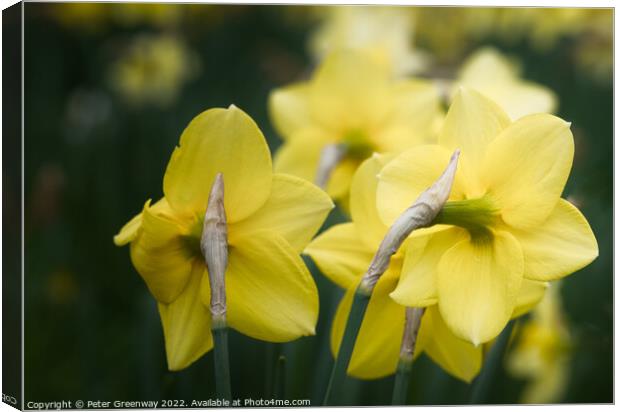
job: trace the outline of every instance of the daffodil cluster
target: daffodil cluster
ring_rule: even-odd
[[[521,78],[518,64],[491,48],[478,49],[449,77],[407,78],[406,74],[426,69],[408,40],[412,29],[410,18],[387,10],[369,26],[367,37],[354,35],[368,17],[368,10],[337,9],[327,24],[313,36],[313,49],[319,62],[309,78],[271,91],[268,104],[273,124],[283,141],[272,166],[270,151],[257,125],[237,107],[207,110],[190,122],[173,153],[163,179],[163,199],[145,206],[114,238],[116,245],[130,244],[131,261],[158,302],[170,370],[183,369],[212,348],[209,271],[201,247],[210,190],[217,175],[223,178],[227,265],[225,276],[228,325],[246,335],[271,342],[283,342],[314,333],[319,308],[317,288],[299,253],[309,254],[324,275],[345,291],[331,325],[331,351],[339,357],[357,290],[391,228],[411,205],[438,180],[454,152],[461,154],[446,202],[427,225],[410,233],[391,252],[391,260],[369,292],[369,301],[356,334],[347,373],[366,380],[396,373],[406,324],[406,308],[424,308],[413,356],[424,353],[453,376],[470,383],[480,371],[484,362],[483,344],[493,342],[510,320],[529,312],[542,300],[550,283],[582,269],[598,256],[598,244],[588,223],[579,210],[562,196],[573,163],[574,145],[570,123],[551,114],[559,104],[551,89]],[[334,199],[352,219],[330,227],[313,239],[332,208]],[[522,357],[541,333],[534,322],[524,330]],[[147,81],[129,67],[121,66],[127,85]],[[387,33],[380,28],[393,25]]]

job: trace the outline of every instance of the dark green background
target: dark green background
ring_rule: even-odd
[[[160,198],[164,168],[183,128],[195,115],[210,107],[226,107],[233,102],[256,120],[274,150],[281,144],[268,119],[266,100],[271,89],[308,75],[312,66],[305,44],[313,23],[307,9],[278,6],[210,6],[209,19],[187,19],[173,29],[199,54],[203,69],[197,78],[184,86],[177,101],[165,109],[155,106],[129,107],[110,89],[105,72],[116,56],[116,47],[125,43],[137,33],[162,31],[146,25],[124,26],[111,21],[97,31],[60,24],[53,16],[58,5],[26,3],[25,10],[25,316],[25,401],[72,400],[208,399],[214,397],[212,352],[181,373],[167,372],[161,329],[155,303],[130,263],[128,249],[114,247],[111,236],[140,209],[147,198]],[[612,402],[613,310],[612,245],[613,93],[611,83],[594,82],[575,68],[572,39],[562,39],[555,48],[542,54],[531,49],[526,42],[508,45],[489,37],[478,44],[493,44],[522,59],[525,77],[547,85],[559,95],[559,116],[572,122],[576,146],[575,162],[565,193],[577,199],[599,242],[600,256],[593,264],[564,280],[562,295],[575,345],[569,385],[563,402]],[[281,354],[286,355],[285,398],[311,398],[313,406],[320,404],[332,359],[327,347],[331,317],[342,292],[324,278],[308,260],[320,291],[321,307],[316,336],[285,344],[268,344],[234,333],[230,336],[233,396],[271,399],[275,360]],[[409,402],[416,404],[466,404],[471,387],[448,376],[424,356],[415,363]],[[68,100],[79,90],[99,96],[109,103],[106,117],[89,127],[71,121],[67,114]],[[344,404],[377,405],[390,403],[392,377],[374,381],[350,381]],[[523,383],[502,374],[493,384],[492,403],[517,403]],[[335,210],[326,224],[345,219]]]

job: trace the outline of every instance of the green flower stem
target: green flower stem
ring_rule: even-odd
[[[399,360],[395,377],[392,399],[392,405],[407,405],[407,397],[413,361],[413,359],[407,359],[401,357]]]
[[[286,399],[285,395],[286,375],[286,358],[284,355],[280,355],[277,361],[275,372],[273,394],[273,399]]]
[[[516,320],[511,320],[501,333],[491,348],[482,368],[481,372],[474,382],[472,393],[470,400],[470,404],[481,404],[489,402],[489,397],[493,383],[502,364],[503,358]]]
[[[212,331],[214,342],[214,355],[215,369],[216,391],[216,395],[218,399],[232,400],[231,394],[230,373],[228,347],[228,329],[225,321],[222,322],[213,322]]]
[[[372,292],[360,285],[356,290],[354,296],[353,301],[341,343],[332,371],[329,381],[323,404],[326,405],[332,405],[341,392],[342,386],[345,380],[348,367],[354,347],[355,342],[363,320],[370,298]]]

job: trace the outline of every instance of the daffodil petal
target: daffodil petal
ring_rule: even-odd
[[[457,378],[470,383],[480,370],[482,363],[482,345],[476,346],[455,336],[445,323],[436,305],[427,308],[423,317],[419,333],[418,339],[425,353],[444,370]]]
[[[405,255],[398,285],[390,295],[396,302],[404,306],[415,307],[423,307],[437,304],[437,290],[436,286],[437,266],[441,258],[446,251],[466,236],[463,230],[455,227],[449,227],[444,230],[434,234],[408,239],[406,246]]]
[[[348,368],[348,375],[362,379],[377,379],[394,373],[397,366],[405,319],[405,308],[393,302],[388,295],[397,283],[397,271],[391,271],[384,274],[379,280],[369,301]],[[352,303],[355,286],[351,286],[339,306],[332,326],[331,341],[331,347],[335,357],[338,352]]]
[[[598,247],[596,239],[587,221],[577,208],[564,199],[560,199],[551,213],[545,221],[534,229],[528,230],[512,230],[511,232],[519,241],[523,250],[525,265],[524,276],[530,279],[542,281],[556,280],[577,271],[592,262],[598,255]]]
[[[517,240],[507,232],[497,231],[492,235],[492,239],[468,239],[460,241],[443,255],[438,266],[437,287],[439,298],[439,307],[442,317],[453,332],[458,336],[475,344],[487,342],[497,336],[506,325],[513,311],[521,285],[523,274],[523,253]]]
[[[311,182],[315,181],[320,158],[323,148],[330,143],[326,138],[323,132],[307,130],[299,136],[286,142],[276,153],[274,163],[276,173],[290,174],[301,178]],[[334,169],[327,184],[326,192],[334,199],[338,199],[348,195],[352,177],[359,163],[353,159],[345,159]]]
[[[118,234],[114,236],[113,241],[116,246],[121,246],[125,245],[129,243],[135,239],[142,224],[142,213],[140,213],[135,216],[127,223],[122,227]]]
[[[515,120],[529,114],[538,113],[552,113],[556,107],[556,97],[550,89],[532,82],[528,82],[520,79],[518,71],[512,66],[510,61],[493,48],[484,48],[472,55],[465,63],[460,73],[458,82],[463,85],[474,89],[495,102],[504,109],[511,119]]]
[[[498,105],[478,92],[462,86],[454,96],[443,125],[439,138],[439,143],[449,150],[462,149],[462,157],[467,157],[474,163],[481,161],[488,145],[497,135],[511,123],[510,119]]]
[[[326,188],[327,193],[333,198],[337,200],[348,197],[350,193],[350,187],[355,172],[360,165],[360,161],[356,159],[352,159],[344,158],[333,171]]]
[[[166,216],[155,213],[147,201],[142,214],[142,223],[140,233],[130,245],[130,255],[133,265],[144,280],[153,296],[161,303],[169,303],[175,300],[185,287],[191,273],[194,256],[185,236],[187,231],[182,224]]]
[[[274,174],[270,196],[260,209],[247,218],[229,227],[229,243],[234,246],[238,239],[250,236],[253,231],[270,230],[279,234],[300,253],[320,228],[328,214],[334,206],[329,196],[316,186],[300,178],[291,175],[281,174]]]
[[[515,120],[527,115],[537,113],[553,113],[557,106],[557,101],[553,92],[549,89],[543,86],[529,82],[518,82],[520,83],[509,84],[503,89],[501,89],[501,94],[495,98],[491,95],[488,96],[495,99],[495,101],[504,108],[511,119]]]
[[[178,297],[172,302],[167,304],[159,303],[158,307],[164,332],[166,353],[169,370],[174,371],[182,370],[198,359],[213,347],[213,342],[210,327],[210,315],[207,307],[202,304],[200,297],[200,287],[201,279],[207,274],[202,263],[196,263],[193,267],[191,275],[186,287]]]
[[[439,138],[439,144],[450,150],[461,149],[462,153],[458,163],[464,175],[469,197],[475,197],[479,195],[482,189],[479,185],[479,167],[484,157],[488,144],[495,139],[498,134],[510,124],[510,119],[506,114],[497,104],[475,91],[461,86],[454,97],[442,127]]]
[[[514,318],[518,317],[532,310],[543,298],[548,287],[547,282],[540,282],[524,278],[521,285],[521,288],[518,295],[513,313],[511,317]]]
[[[418,80],[407,80],[399,82],[392,86],[393,94],[393,106],[384,123],[384,127],[378,129],[376,133],[371,136],[377,148],[383,151],[401,151],[420,144],[436,143],[436,137],[433,126],[437,119],[441,114],[438,90],[432,82]]]
[[[384,167],[379,174],[379,181],[377,189],[377,209],[380,218],[386,226],[390,226],[417,198],[420,194],[428,188],[440,177],[450,160],[451,152],[438,145],[423,145],[411,149],[397,156]],[[463,184],[460,174],[460,162],[457,171],[450,196],[450,200],[462,199],[464,195]]]
[[[363,53],[350,50],[343,50],[331,54],[325,58],[317,70],[311,82],[310,94],[312,115],[324,128],[332,130],[346,130],[365,129],[369,126],[379,124],[391,108],[389,104],[389,91],[388,84],[390,77],[389,68],[384,65],[377,64],[368,56]]]
[[[313,279],[300,256],[296,252],[280,235],[274,232],[255,232],[253,235],[237,242],[229,251],[229,260],[226,276],[227,299],[228,307],[227,319],[230,326],[242,333],[256,339],[272,342],[286,342],[302,336],[314,335],[318,312],[318,293]]]
[[[252,119],[238,108],[232,106],[227,109],[209,109],[193,119],[182,134],[179,145],[173,152],[164,177],[164,193],[172,208],[182,213],[204,213],[212,184],[217,173],[222,172],[225,187],[224,198],[227,221],[231,223],[241,220],[251,214],[263,205],[270,193],[272,174],[272,167],[269,149],[261,132]]]
[[[309,85],[305,83],[296,83],[289,86],[277,89],[270,94],[269,99],[269,111],[274,126],[283,139],[287,139],[293,137],[297,131],[312,125],[312,120],[309,105]]]
[[[352,284],[356,284],[367,269],[374,254],[373,250],[361,241],[353,223],[346,223],[333,226],[315,238],[303,252],[311,257],[325,276],[344,289],[348,289]]]
[[[351,216],[361,239],[371,250],[376,250],[386,233],[388,229],[379,217],[376,204],[378,179],[377,181],[377,176],[383,165],[377,156],[373,156],[362,163],[354,175],[352,180],[350,198],[350,206]]]
[[[557,117],[546,114],[537,114],[523,117],[504,130],[489,146],[483,167],[483,176],[489,193],[497,202],[501,210],[503,220],[512,227],[523,229],[535,228],[542,224],[555,207],[565,186],[572,165],[574,146],[570,124]]]
[[[142,224],[142,212],[141,212],[135,216],[126,224],[121,229],[118,234],[114,236],[114,242],[116,246],[122,246],[127,244],[134,240],[137,236]],[[156,214],[162,214],[172,216],[174,213],[169,206],[166,199],[162,198],[150,207],[151,211]]]
[[[458,81],[466,86],[479,90],[487,83],[491,83],[492,86],[500,85],[512,79],[517,77],[518,73],[515,66],[505,57],[495,49],[491,47],[485,47],[479,49],[466,59],[458,73]]]
[[[274,158],[274,169],[276,173],[289,174],[299,177],[310,182],[314,182],[322,149],[327,143],[322,137],[320,133],[316,134],[312,133],[304,133],[303,136],[285,142],[276,152]]]

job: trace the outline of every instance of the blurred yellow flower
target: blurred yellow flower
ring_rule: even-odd
[[[275,171],[293,174],[311,181],[315,178],[322,149],[331,144],[341,144],[345,149],[344,158],[332,174],[327,186],[328,193],[337,199],[346,199],[352,176],[359,164],[373,152],[397,151],[430,141],[433,137],[433,127],[440,114],[438,93],[432,83],[420,80],[408,80],[394,81],[386,67],[377,64],[367,56],[359,52],[343,51],[328,56],[309,81],[297,83],[274,91],[270,96],[269,107],[273,123],[285,142],[275,157]]]
[[[520,402],[531,404],[540,404],[556,402],[560,400],[568,382],[570,367],[570,354],[571,340],[569,332],[564,321],[560,295],[558,285],[553,285],[539,306],[533,311],[530,319],[518,330],[516,345],[508,357],[507,370],[514,376],[528,379],[530,381],[526,387]]]
[[[136,105],[151,103],[164,107],[174,102],[184,84],[195,77],[200,67],[200,62],[197,55],[191,50],[177,37],[165,34],[157,35],[144,34],[134,38],[128,48],[120,59],[111,67],[110,76],[112,85],[117,91],[129,104]]]
[[[410,7],[376,7],[354,6],[341,6],[322,8],[324,21],[314,33],[310,41],[310,49],[318,62],[332,52],[344,49],[352,49],[365,53],[377,62],[390,68],[395,75],[403,75],[421,72],[428,66],[429,56],[425,53],[415,49],[413,45],[415,24],[412,14],[414,9]]]
[[[310,255],[324,274],[336,284],[347,291],[340,303],[332,326],[331,341],[332,353],[337,354],[349,314],[355,289],[385,234],[388,230],[377,214],[376,205],[377,173],[393,155],[376,155],[363,162],[353,178],[350,203],[353,222],[333,226],[313,240],[303,252]],[[373,292],[358,336],[349,367],[348,373],[353,376],[366,379],[374,379],[394,373],[397,366],[405,319],[405,307],[394,302],[389,295],[396,287],[399,281],[412,265],[425,264],[412,255],[403,258],[403,253],[397,253],[392,259],[390,267],[379,280]],[[482,360],[482,347],[477,347],[456,337],[447,327],[436,305],[428,308],[423,318],[416,346],[415,357],[424,352],[451,375],[468,382],[478,374]],[[541,298],[544,290],[541,282],[524,282],[514,313],[515,317],[526,311]]]
[[[417,42],[425,47],[438,63],[452,65],[475,43],[475,39],[491,30],[497,9],[477,7],[415,7],[416,35]]]
[[[612,9],[596,9],[590,11],[590,15],[588,29],[585,34],[581,37],[575,52],[575,56],[578,66],[595,80],[603,83],[609,82],[613,74],[613,68],[614,56],[613,49],[614,38],[613,34],[614,28],[613,20],[614,18]]]
[[[546,87],[535,83],[522,80],[517,66],[513,64],[496,50],[492,48],[482,48],[475,52],[466,60],[461,69],[454,88],[456,93],[459,84],[476,90],[497,103],[504,109],[511,119],[515,120],[527,114],[540,113],[553,113],[557,105],[556,95]]]
[[[67,27],[82,29],[89,31],[97,31],[106,23],[108,7],[105,3],[87,2],[82,3],[74,2],[69,3],[65,3],[49,5],[52,15],[63,25]]]
[[[176,25],[181,20],[183,9],[182,5],[149,3],[96,3],[76,2],[49,5],[56,19],[66,26],[88,31],[98,30],[107,25],[117,23],[128,26],[135,26],[139,24],[146,24],[157,27],[168,27]]]
[[[121,4],[114,4],[110,5],[110,13],[113,19],[124,25],[133,26],[143,23],[158,27],[167,27],[174,26],[180,22],[184,9],[188,5],[178,4],[144,3],[125,3]]]
[[[329,197],[314,185],[293,176],[273,173],[269,150],[262,134],[250,117],[233,105],[228,109],[210,109],[197,116],[184,131],[167,167],[163,183],[164,197],[153,205],[147,201],[142,212],[125,225],[114,239],[116,245],[130,244],[131,260],[158,303],[164,331],[168,365],[171,370],[182,370],[213,347],[209,311],[210,293],[207,269],[199,246],[210,187],[217,173],[222,172],[225,187],[224,204],[227,222],[229,254],[226,276],[227,319],[229,326],[253,338],[275,342],[289,341],[304,335],[313,335],[318,312],[318,297],[315,284],[299,254],[319,228],[333,205]]]
[[[536,8],[520,7],[501,9],[497,18],[495,30],[505,39],[514,41],[524,37],[528,38],[531,46],[540,51],[546,51],[555,46],[562,38],[575,36],[591,30],[597,25],[596,20],[601,14],[612,15],[611,9],[594,9],[569,7],[565,8]]]
[[[477,344],[487,342],[499,334],[513,314],[519,292],[526,280],[542,282],[559,279],[585,266],[598,256],[597,242],[587,222],[578,209],[560,197],[572,166],[574,145],[569,123],[549,114],[529,115],[512,122],[500,107],[475,91],[462,88],[456,95],[447,115],[439,139],[439,145],[426,145],[411,149],[392,160],[380,172],[377,193],[377,207],[382,221],[389,225],[426,188],[439,176],[451,153],[457,146],[462,151],[450,199],[435,221],[442,224],[429,229],[426,236],[417,235],[415,242],[409,242],[406,253],[419,256],[417,263],[404,268],[399,284],[391,296],[398,303],[409,306],[425,306],[437,303],[441,314],[450,328],[457,336]]]

